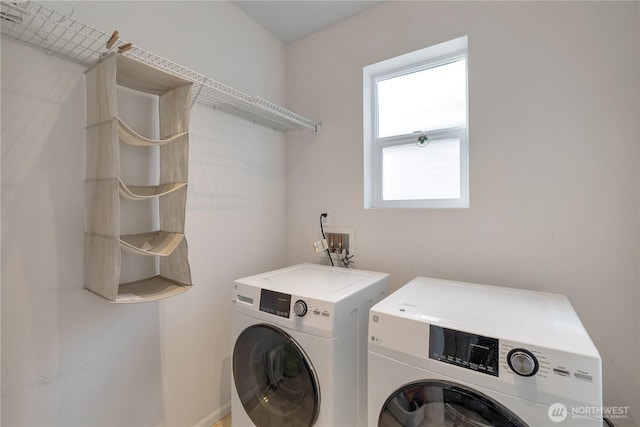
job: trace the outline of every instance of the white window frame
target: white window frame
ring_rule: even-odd
[[[379,138],[377,134],[378,125],[377,108],[377,83],[383,80],[447,64],[463,58],[467,60],[467,36],[456,39],[367,66],[363,68],[364,165],[364,205],[365,209],[378,208],[469,208],[469,198],[468,99],[468,83],[467,87],[467,114],[465,126],[434,130],[425,132],[429,143],[436,143],[440,140],[454,138],[460,139],[460,198],[450,199],[382,200],[382,151],[384,147],[417,142],[417,136],[410,134]],[[467,77],[468,75],[468,59],[467,61]]]

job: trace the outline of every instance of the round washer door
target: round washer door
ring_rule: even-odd
[[[320,405],[320,390],[316,374],[308,357],[298,343],[284,331],[267,323],[248,327],[237,338],[233,352],[233,375],[238,395],[246,412],[256,426],[260,427],[289,425],[298,426],[313,426],[318,416]]]
[[[451,382],[435,380],[431,381],[427,380],[406,385],[392,393],[385,403],[381,411],[378,423],[379,427],[415,426],[434,427],[446,426],[485,427],[528,427],[526,423],[504,406],[485,395],[462,385]]]

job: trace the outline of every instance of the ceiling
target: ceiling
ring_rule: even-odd
[[[382,0],[347,0],[341,1],[337,0],[291,1],[279,1],[265,0],[261,1],[245,0],[234,0],[233,3],[268,31],[286,44],[292,43],[347,19],[381,2]]]

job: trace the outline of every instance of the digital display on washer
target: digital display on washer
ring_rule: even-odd
[[[498,376],[499,368],[499,340],[497,339],[441,327],[430,324],[429,351],[429,358],[486,374],[494,376]]]
[[[261,289],[261,293],[259,310],[268,313],[287,318],[290,318],[290,313],[291,295],[273,291],[266,289]]]

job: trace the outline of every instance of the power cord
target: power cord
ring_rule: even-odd
[[[323,239],[327,240],[326,239],[324,231],[323,226],[322,218],[328,216],[327,213],[322,213],[320,216],[320,226]],[[334,266],[333,260],[331,256],[331,254],[329,248],[326,249],[326,250],[331,266]]]

